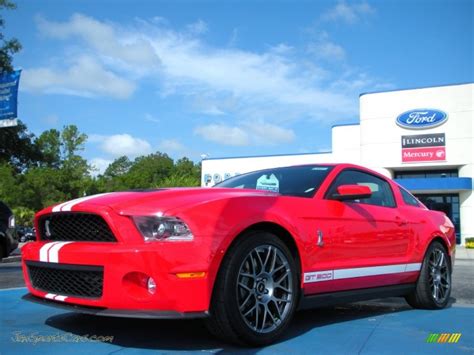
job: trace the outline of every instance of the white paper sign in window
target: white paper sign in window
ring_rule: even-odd
[[[257,180],[256,189],[261,190],[271,191],[275,192],[279,192],[279,181],[274,174],[270,174],[272,175],[264,175],[262,176]]]

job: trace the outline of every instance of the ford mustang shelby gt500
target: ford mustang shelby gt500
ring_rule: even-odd
[[[453,224],[443,213],[429,210],[407,191],[385,176],[356,165],[330,164],[272,168],[233,177],[212,188],[183,188],[109,193],[81,198],[44,209],[36,215],[37,241],[23,246],[23,272],[29,292],[25,299],[80,312],[112,316],[159,318],[205,318],[211,333],[232,341],[255,345],[269,344],[284,332],[297,309],[385,296],[404,296],[410,305],[417,308],[439,309],[446,306],[451,292],[451,273],[455,250],[455,236]]]

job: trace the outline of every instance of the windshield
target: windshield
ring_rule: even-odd
[[[300,166],[273,168],[243,174],[226,180],[214,186],[222,188],[237,188],[263,190],[277,192],[283,195],[302,197],[312,197],[333,167],[331,166],[311,165]]]

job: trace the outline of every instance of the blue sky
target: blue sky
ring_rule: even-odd
[[[160,150],[175,158],[186,156],[197,161],[203,153],[212,157],[325,151],[331,148],[330,131],[332,125],[358,121],[359,93],[473,81],[473,1],[432,1],[153,1],[122,0],[118,1],[17,1],[18,10],[4,13],[8,36],[16,36],[25,47],[15,58],[14,65],[23,70],[20,82],[19,116],[36,135],[46,129],[75,124],[90,137],[83,155],[101,169],[118,156],[127,154],[130,158]]]

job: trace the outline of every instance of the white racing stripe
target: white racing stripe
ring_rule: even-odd
[[[53,212],[67,211],[71,211],[72,207],[78,204],[92,199],[110,194],[111,193],[104,193],[102,194],[98,194],[90,196],[88,196],[72,200],[64,203],[53,208]],[[56,207],[60,208],[55,211]]]
[[[419,271],[421,268],[421,263],[412,263],[408,264],[402,264],[368,267],[344,269],[331,270],[327,270],[314,272],[304,273],[304,283],[310,283],[352,278],[391,274],[408,272]]]
[[[44,296],[44,298],[45,298],[58,301],[65,301],[67,298],[67,296],[52,294],[53,293],[49,293]]]
[[[41,247],[40,250],[40,261],[44,262],[48,262],[49,256],[48,258],[49,252],[49,250],[56,244],[60,242],[51,242],[53,243],[48,243]]]
[[[62,207],[68,203],[69,202],[65,202],[60,204],[59,204],[55,206],[52,210],[52,212],[60,212]]]
[[[48,261],[52,263],[58,263],[59,261],[59,253],[60,249],[64,247],[66,245],[71,243],[73,242],[59,242],[57,243],[49,249],[48,256]]]

